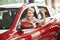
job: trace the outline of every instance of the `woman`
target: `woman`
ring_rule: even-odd
[[[47,11],[44,8],[41,8],[41,12],[43,16],[43,20],[42,21],[34,17],[34,9],[33,8],[29,8],[27,9],[26,17],[24,19],[22,19],[22,22],[28,22],[34,25],[35,23],[37,23],[41,25],[45,24],[45,12]],[[31,27],[31,25],[29,25]],[[25,24],[26,24],[26,23]],[[23,25],[23,24],[22,24]],[[26,26],[26,25],[25,26]]]

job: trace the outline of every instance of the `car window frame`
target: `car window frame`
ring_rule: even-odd
[[[15,15],[9,27],[10,28],[5,29],[7,28],[1,29],[0,30],[5,30],[10,29],[11,26],[17,13],[18,9],[19,8],[0,8],[2,9],[10,11],[9,10],[11,11],[11,9],[16,9],[17,10]],[[10,15],[10,14],[9,13],[9,15]]]
[[[28,5],[26,8],[25,6],[22,12],[21,11],[21,16],[20,15],[19,19],[16,30],[20,30],[21,30],[19,26],[20,26],[21,22],[21,17],[23,13],[26,9],[32,7],[36,10],[35,7],[36,6],[31,6],[29,7]],[[36,13],[37,13],[38,12],[36,12]],[[20,23],[19,24],[19,22],[20,22]],[[19,29],[17,29],[17,28],[18,28]]]

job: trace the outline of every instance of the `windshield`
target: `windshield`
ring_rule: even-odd
[[[0,8],[0,29],[9,29],[11,24],[12,24],[13,21],[15,16],[18,9],[16,8]]]

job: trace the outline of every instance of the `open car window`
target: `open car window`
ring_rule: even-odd
[[[16,13],[18,9],[16,8],[17,9],[13,8],[0,8],[1,9],[0,12],[0,29],[9,29],[11,24],[12,24],[13,21],[15,17]]]
[[[19,21],[17,26],[17,30],[21,29],[21,24],[20,26],[22,19],[24,19],[26,17],[27,9],[27,8],[24,10],[23,11]],[[35,7],[30,7],[34,9],[34,17],[37,18],[37,15]]]
[[[43,19],[42,15],[40,11],[41,8],[44,8],[46,11],[45,16],[47,17],[45,18],[50,17],[48,10],[46,7],[42,7],[38,6],[38,8],[36,5],[36,7],[31,7],[34,8],[34,17],[40,20]],[[22,19],[24,19],[26,17],[27,9],[26,7],[25,11],[24,9],[20,18],[20,21],[18,22],[17,29],[21,29],[21,23]],[[38,10],[38,13],[36,9],[36,8],[37,7]]]

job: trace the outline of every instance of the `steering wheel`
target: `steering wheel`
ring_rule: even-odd
[[[26,22],[21,22],[21,27],[22,29],[33,28],[33,27],[32,23],[25,21]]]

